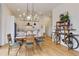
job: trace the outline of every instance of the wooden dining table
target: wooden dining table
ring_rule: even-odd
[[[27,42],[33,42],[35,45],[35,37],[33,36],[28,36],[24,37],[16,37],[16,41],[21,41],[22,43]]]
[[[25,43],[29,42],[33,42],[35,46],[37,45],[36,38],[40,38],[38,37],[33,34],[34,35],[28,36],[24,36],[16,37],[16,41],[21,41],[22,43],[27,42]],[[42,38],[46,37],[44,36],[43,34]]]

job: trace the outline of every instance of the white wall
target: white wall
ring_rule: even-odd
[[[45,21],[45,26],[46,26],[45,30],[46,28],[46,34],[51,37],[52,27],[52,18],[50,17],[46,17],[44,23]]]
[[[44,28],[44,31],[47,35],[51,36],[51,28],[53,27],[51,26],[51,21],[52,20],[50,16],[45,15],[40,17],[40,19],[39,19],[39,24],[38,24],[39,26],[38,26],[38,29],[41,24],[42,26],[46,27]],[[19,27],[20,29],[23,29],[23,26],[27,24],[27,22],[20,20],[18,17],[17,19],[16,22],[18,24],[17,27]],[[33,22],[32,22],[33,23]],[[37,22],[38,23],[38,22]],[[20,26],[20,27],[19,26]]]
[[[2,14],[1,7],[1,3],[0,6],[0,45],[2,41],[1,38],[1,12]]]
[[[11,16],[11,14],[9,10],[5,4],[1,4],[1,12],[2,10],[1,19],[2,17],[1,22],[1,32],[0,30],[1,34],[1,45],[3,45],[7,43],[7,34],[11,33],[12,35],[14,31],[13,27],[14,29],[13,24],[14,26],[13,22],[14,22]]]
[[[52,19],[51,16],[42,16],[42,18],[40,20],[40,24],[44,25],[45,27],[45,33],[49,36],[51,37],[51,33],[52,27],[51,23]]]
[[[75,3],[77,4],[63,4],[59,6],[54,9],[53,10],[52,15],[53,13],[52,20],[53,20],[52,23],[52,29],[56,28],[54,26],[56,25],[56,21],[59,20],[59,15],[67,11],[69,12],[70,19],[72,24],[73,24],[73,28],[77,29],[77,30],[73,32],[79,34],[79,4]],[[79,48],[76,50],[79,51]],[[79,41],[79,37],[77,37],[78,39]]]

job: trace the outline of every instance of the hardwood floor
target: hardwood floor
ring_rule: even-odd
[[[23,45],[19,52],[18,55],[19,56],[26,56],[24,55],[29,56],[79,56],[79,52],[73,50],[69,50],[65,47],[61,45],[56,45],[52,42],[50,37],[46,36],[44,40],[45,40],[44,43],[45,44],[42,44],[40,48],[38,47],[34,47],[33,51],[32,49],[27,49],[29,48],[25,49],[25,45],[24,47]],[[8,46],[6,45],[2,47],[0,47],[0,56],[7,56],[8,54]],[[16,54],[18,47],[13,47],[10,53],[10,56],[14,56]]]

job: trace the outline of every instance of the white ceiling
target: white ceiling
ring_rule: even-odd
[[[53,9],[54,8],[62,4],[56,3],[33,3],[34,9],[36,12],[44,14],[49,14]],[[18,16],[18,14],[25,12],[26,12],[27,8],[27,3],[8,3],[10,4],[6,4],[12,13],[16,16]],[[32,3],[28,3],[29,7],[29,10],[32,10]],[[17,9],[20,9],[20,12],[17,11]]]

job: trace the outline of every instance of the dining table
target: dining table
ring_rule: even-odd
[[[29,42],[33,42],[35,46],[35,43],[36,45],[35,38],[34,36],[25,36],[23,37],[16,37],[16,41],[22,41],[20,42],[24,43],[27,42],[25,43]]]

